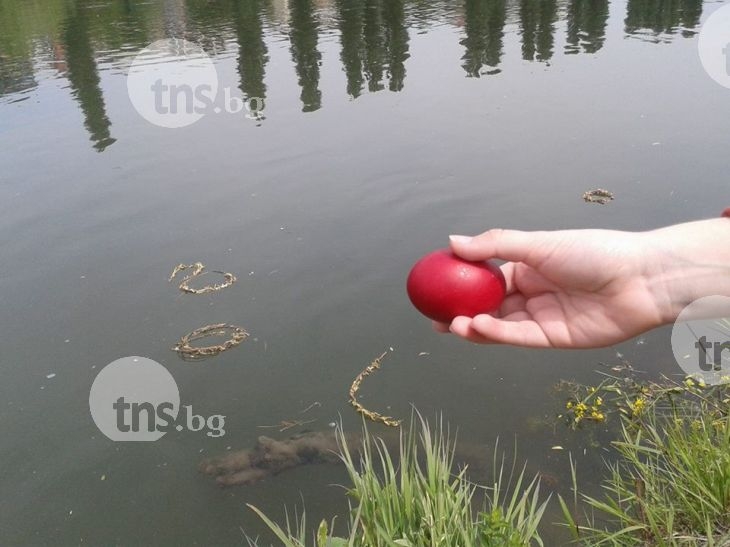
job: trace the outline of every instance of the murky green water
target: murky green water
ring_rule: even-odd
[[[719,4],[683,1],[522,0],[408,1],[395,0],[41,1],[0,0],[0,322],[3,332],[0,354],[0,542],[4,544],[246,544],[242,530],[255,537],[263,528],[244,503],[254,503],[276,518],[303,498],[313,521],[345,511],[342,470],[330,465],[298,468],[254,485],[221,489],[195,469],[203,457],[252,446],[261,433],[283,438],[289,434],[259,427],[293,419],[317,420],[305,427],[325,431],[340,415],[349,428],[360,423],[345,399],[351,380],[372,359],[391,346],[395,351],[361,389],[365,405],[407,418],[412,404],[429,417],[442,412],[472,451],[482,446],[487,459],[498,436],[528,460],[528,470],[556,476],[564,489],[568,454],[550,450],[556,443],[574,449],[587,488],[594,484],[605,452],[562,430],[535,425],[560,411],[549,387],[563,377],[595,382],[598,362],[614,362],[618,350],[638,368],[655,373],[678,374],[665,329],[611,349],[573,352],[473,346],[434,333],[408,302],[403,285],[410,265],[423,253],[445,244],[449,233],[477,233],[493,226],[532,229],[576,227],[643,229],[717,214],[730,200],[727,178],[730,93],[705,75],[696,52],[698,26]],[[157,128],[138,115],[128,99],[125,75],[132,58],[149,43],[172,36],[199,43],[215,62],[221,84],[241,96],[266,99],[262,119],[222,112],[180,129]],[[170,433],[155,443],[114,443],[99,433],[88,411],[89,389],[98,371],[111,360],[139,354],[164,363],[178,382],[183,402],[202,415],[225,414],[227,435],[217,439],[189,431]],[[181,335],[207,323],[243,324],[253,335],[243,345],[202,363],[185,362],[169,349]],[[181,296],[166,278],[177,263],[198,261],[239,275],[235,287],[207,296]],[[607,207],[582,203],[581,193],[598,186],[612,190],[617,198]],[[316,401],[322,404],[303,415],[299,412]],[[548,530],[548,545],[560,543]]]

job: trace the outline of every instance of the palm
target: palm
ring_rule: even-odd
[[[637,309],[652,309],[649,295],[641,281],[642,277],[637,265],[643,250],[625,234],[618,232],[592,231],[555,232],[532,248],[522,257],[522,261],[506,263],[502,268],[507,281],[508,295],[500,309],[492,317],[478,316],[472,320],[458,317],[452,325],[452,331],[473,341],[483,343],[504,342],[530,346],[557,347],[599,347],[622,341],[648,329],[656,319],[650,314],[638,314]]]

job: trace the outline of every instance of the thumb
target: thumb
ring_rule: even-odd
[[[456,235],[449,236],[451,250],[459,257],[472,261],[480,261],[494,258],[514,262],[524,262],[529,263],[530,256],[540,249],[544,236],[544,232],[527,232],[514,230],[494,229],[473,237]]]

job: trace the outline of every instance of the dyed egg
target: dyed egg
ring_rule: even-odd
[[[457,316],[473,317],[480,314],[493,312],[500,307],[505,297],[506,285],[504,277],[499,267],[489,261],[471,262],[458,257],[448,249],[440,249],[421,258],[413,267],[407,279],[407,292],[412,303],[423,315],[440,322],[449,323]]]

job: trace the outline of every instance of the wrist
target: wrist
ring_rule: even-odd
[[[646,244],[654,257],[647,266],[646,275],[649,289],[655,300],[663,324],[674,322],[679,313],[693,301],[706,296],[719,295],[730,297],[730,218],[719,218],[672,226],[644,233]]]

